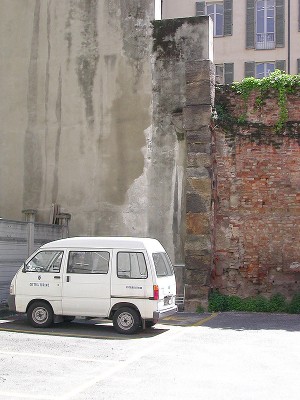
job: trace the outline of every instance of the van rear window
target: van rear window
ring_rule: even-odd
[[[165,253],[153,253],[152,255],[155,267],[156,273],[158,277],[169,276],[173,275],[174,273],[172,265],[170,260],[167,254]]]
[[[118,252],[117,259],[117,277],[124,279],[146,279],[148,276],[145,258],[143,253],[135,252]]]

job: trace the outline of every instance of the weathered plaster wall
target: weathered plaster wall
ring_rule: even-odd
[[[171,48],[165,55],[169,60],[163,60],[160,50],[154,43],[164,42],[164,35],[149,23],[154,17],[154,1],[150,0],[1,0],[0,5],[0,65],[1,87],[0,114],[2,123],[0,129],[0,157],[2,166],[0,170],[0,216],[13,219],[22,219],[22,209],[37,209],[37,222],[48,222],[52,203],[56,203],[71,215],[70,235],[131,235],[156,237],[164,244],[175,263],[184,263],[185,193],[185,172],[186,150],[181,116],[186,94],[185,61],[209,59],[212,55],[208,18],[177,22],[173,27],[166,21],[160,27],[167,30],[165,37],[172,33]]]
[[[224,124],[217,120],[214,130],[215,213],[214,230],[214,267],[211,285],[226,294],[235,294],[244,297],[260,294],[267,296],[280,292],[289,298],[295,293],[299,292],[300,284],[300,115],[300,94],[290,95],[287,101],[289,120],[284,132],[276,133],[274,126],[279,118],[278,95],[273,92],[266,99],[262,108],[258,109],[255,105],[256,93],[250,96],[247,108],[247,116],[248,124],[240,126],[233,123],[234,119],[240,117],[245,111],[244,101],[232,92],[218,95],[217,103],[221,104],[226,113],[233,117],[231,123]]]
[[[145,234],[147,230],[144,224],[127,224],[127,208],[141,201],[136,190],[130,190],[143,172],[145,156],[144,152],[151,123],[151,74],[149,60],[151,48],[151,36],[150,21],[153,17],[154,7],[152,0],[141,1],[55,0],[44,1],[38,0],[21,1],[16,0],[0,1],[1,71],[1,159],[4,165],[1,169],[0,184],[2,188],[0,197],[1,217],[20,219],[22,209],[33,208],[38,210],[37,221],[48,221],[52,203],[58,203],[66,211],[72,213],[71,234]],[[146,205],[142,203],[141,214],[145,211]]]

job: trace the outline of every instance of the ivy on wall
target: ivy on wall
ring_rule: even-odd
[[[245,107],[245,111],[243,115],[239,117],[237,122],[240,123],[246,122],[247,106],[248,99],[251,93],[255,90],[258,94],[255,103],[257,107],[262,107],[265,99],[267,98],[271,90],[278,92],[279,117],[276,123],[275,128],[277,132],[281,131],[288,119],[287,100],[287,95],[296,92],[300,87],[300,75],[289,75],[279,70],[276,70],[268,76],[261,79],[250,77],[245,78],[240,82],[234,82],[231,86],[232,90],[243,97]]]

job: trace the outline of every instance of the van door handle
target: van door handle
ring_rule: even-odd
[[[60,276],[54,276],[54,279],[60,279]]]
[[[70,276],[67,276],[66,279],[67,282],[70,282]]]

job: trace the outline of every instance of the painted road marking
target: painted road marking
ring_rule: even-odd
[[[118,340],[128,340],[128,337],[119,336],[119,337],[112,336],[108,336],[81,334],[74,334],[55,332],[43,332],[39,331],[21,330],[4,328],[0,328],[0,331],[3,331],[17,333],[23,333],[41,335],[59,336],[66,337],[87,338],[97,339]],[[137,336],[139,337],[130,337],[130,339],[138,339],[142,336]]]
[[[219,315],[219,313],[212,313],[212,315],[199,321],[192,325],[193,326],[199,326],[211,320],[212,319],[213,319]]]
[[[0,354],[7,355],[15,356],[32,357],[48,358],[53,359],[60,359],[68,361],[70,360],[74,361],[85,362],[89,362],[102,363],[102,362],[110,364],[115,364],[119,362],[119,361],[106,360],[102,359],[101,360],[97,359],[86,358],[74,357],[62,356],[49,354],[39,353],[29,352],[31,353],[23,352],[22,352],[0,351]]]
[[[165,345],[165,341],[168,342],[176,337],[184,335],[186,330],[174,331],[169,330],[167,335],[159,338],[160,339],[158,343],[155,343],[158,341],[158,337],[154,338],[154,344],[151,346],[147,346],[147,348],[142,351],[134,356],[112,368],[107,370],[108,371],[103,372],[103,368],[97,372],[95,378],[93,378],[81,385],[75,388],[67,394],[59,398],[61,400],[69,400],[98,383],[108,378],[113,375],[115,375],[126,368],[130,365],[135,363],[142,359],[145,356],[150,353],[158,352],[158,348]]]

